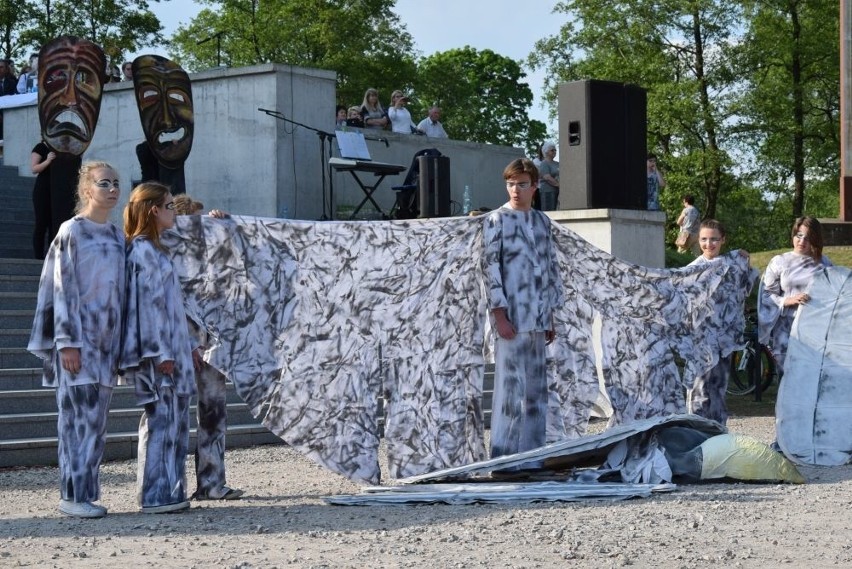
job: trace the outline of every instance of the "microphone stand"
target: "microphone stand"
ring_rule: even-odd
[[[320,146],[320,154],[322,189],[323,199],[323,213],[320,221],[334,220],[333,203],[333,183],[330,171],[328,177],[329,198],[328,209],[328,216],[326,213],[326,168],[328,167],[326,157],[326,140],[328,140],[328,155],[330,158],[331,150],[331,139],[336,137],[334,134],[324,131],[287,118],[280,112],[273,110],[258,108],[258,110],[277,119],[291,124],[295,126],[299,126],[314,132],[319,136]]]
[[[327,164],[326,157],[325,143],[328,139],[328,156],[331,157],[332,148],[331,145],[331,139],[336,137],[336,135],[304,124],[287,118],[281,113],[277,111],[263,108],[258,108],[257,110],[275,118],[291,124],[295,126],[300,126],[314,132],[319,136],[320,142],[320,152],[321,164],[323,165],[322,174],[323,210],[322,221],[334,219],[333,184],[333,179],[331,173],[331,167]],[[326,191],[326,167],[328,168],[329,208],[329,213],[326,217],[325,189]],[[388,139],[381,137],[372,137],[364,135],[364,139],[384,143],[386,147],[390,147]]]

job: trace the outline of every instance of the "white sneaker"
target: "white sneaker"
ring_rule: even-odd
[[[178,503],[155,506],[143,506],[141,510],[144,513],[156,514],[176,512],[186,510],[191,506],[189,501],[178,502]]]
[[[104,517],[107,513],[107,508],[88,502],[76,502],[64,500],[60,500],[59,511],[64,514],[69,516],[81,518],[99,518]]]

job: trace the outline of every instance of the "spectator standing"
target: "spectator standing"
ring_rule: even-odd
[[[381,130],[385,129],[390,123],[387,114],[381,105],[379,98],[378,91],[373,88],[366,89],[361,109],[361,116],[365,128]]]
[[[15,78],[10,60],[6,59],[0,59],[0,96],[13,95],[17,93],[17,78]]]
[[[348,109],[348,113],[346,121],[347,126],[351,127],[362,128],[365,126],[358,106],[353,106]]]
[[[646,162],[647,172],[647,209],[651,211],[659,211],[660,207],[659,196],[660,190],[666,186],[666,182],[657,165],[657,157],[653,154],[649,154]]]
[[[346,126],[347,114],[347,110],[345,106],[341,105],[336,105],[336,114],[335,125],[337,129],[342,128]]]
[[[34,53],[30,55],[29,62],[30,69],[26,73],[22,73],[18,79],[17,88],[17,92],[21,94],[34,91],[37,87],[38,83],[38,53]]]
[[[425,134],[426,136],[436,138],[449,138],[440,121],[441,115],[441,109],[437,106],[432,106],[429,110],[428,117],[423,119],[417,126],[417,130]]]
[[[556,259],[550,218],[531,207],[538,176],[537,169],[528,158],[512,160],[503,173],[509,199],[508,203],[487,215],[483,229],[484,256],[482,263],[489,312],[495,333],[495,374],[491,431],[491,458],[533,449],[545,445],[548,392],[545,347],[555,338],[554,311],[562,302],[562,283]]]
[[[86,162],[79,171],[78,208],[75,217],[63,223],[43,265],[36,312],[27,350],[45,360],[43,384],[56,389],[58,454],[60,496],[59,511],[65,515],[82,518],[99,518],[107,514],[107,508],[94,503],[100,499],[99,470],[106,442],[106,424],[113,389],[116,384],[125,288],[125,245],[120,229],[108,221],[110,212],[117,205],[120,192],[118,176],[110,165],[102,162]]]
[[[677,248],[679,253],[684,253],[689,250],[696,256],[702,255],[702,249],[699,245],[700,215],[699,211],[694,205],[694,196],[690,194],[683,196],[682,202],[684,207],[676,222],[680,229]]]
[[[122,70],[123,74],[122,81],[133,81],[132,62],[124,62],[122,66]]]
[[[416,126],[413,124],[410,113],[405,106],[409,99],[400,90],[395,90],[391,96],[391,104],[388,110],[388,118],[390,119],[392,127],[392,132],[403,134],[411,134],[417,130]]]
[[[559,173],[559,163],[554,160],[557,152],[555,143],[552,141],[547,141],[542,144],[542,152],[543,158],[539,167],[540,177],[539,191],[541,195],[541,209],[544,211],[551,211],[557,209],[560,188]]]

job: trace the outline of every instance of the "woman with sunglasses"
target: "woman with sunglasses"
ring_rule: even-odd
[[[822,228],[818,220],[812,217],[806,216],[797,218],[793,224],[791,234],[793,250],[776,256],[771,259],[762,278],[759,299],[759,342],[770,347],[780,370],[782,371],[793,321],[799,306],[808,302],[810,298],[806,291],[810,285],[815,275],[826,267],[832,266],[832,262],[822,254],[823,246]]]
[[[96,518],[104,516],[108,509],[94,503],[100,499],[99,470],[105,447],[106,422],[113,389],[116,385],[125,287],[125,245],[121,230],[109,222],[109,215],[118,202],[120,193],[118,175],[109,164],[102,162],[85,162],[79,172],[76,215],[61,225],[45,259],[39,288],[37,309],[27,350],[45,360],[43,384],[56,389],[57,406],[58,456],[60,479],[60,512],[73,517]]]
[[[139,429],[138,499],[144,513],[164,513],[188,509],[185,463],[189,442],[189,413],[190,399],[195,392],[195,370],[198,354],[191,343],[178,276],[160,241],[161,234],[175,225],[175,202],[167,186],[146,181],[134,188],[124,212],[124,227],[127,243],[127,296],[124,333],[122,340],[121,364],[126,380],[134,385],[138,404],[144,407]]]

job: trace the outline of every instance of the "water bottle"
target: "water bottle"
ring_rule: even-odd
[[[470,187],[467,185],[464,186],[463,203],[463,214],[468,214],[471,210],[471,196]]]

